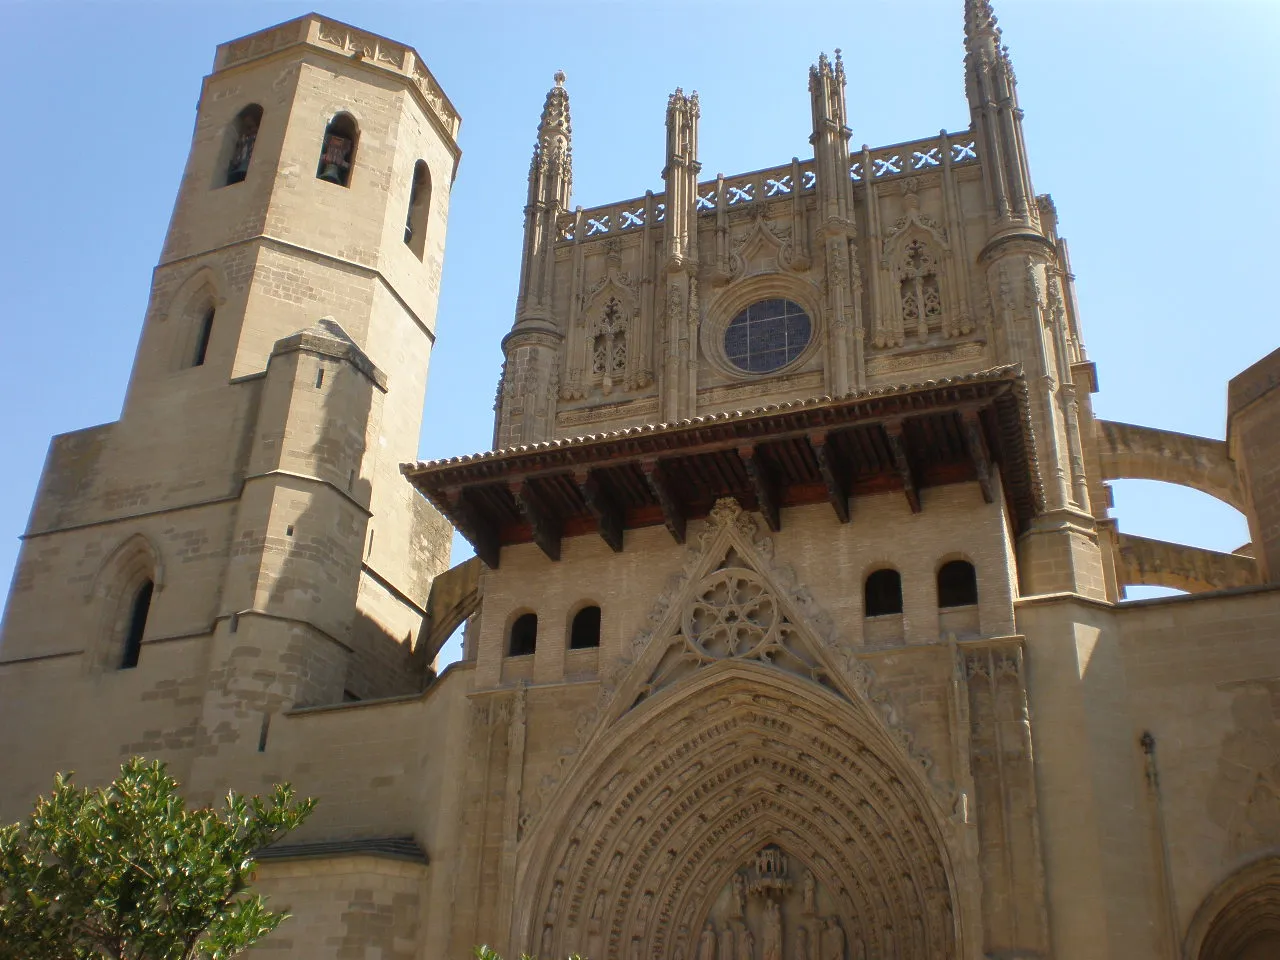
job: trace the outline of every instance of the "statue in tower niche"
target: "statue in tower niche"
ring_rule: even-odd
[[[844,932],[837,918],[831,917],[826,919],[821,940],[821,960],[845,960],[846,953],[845,949],[846,943]]]
[[[762,960],[783,960],[783,925],[781,908],[777,901],[771,899],[766,902],[764,910]]]
[[[699,940],[697,955],[697,960],[716,960],[717,954],[717,936],[713,921],[707,920]]]
[[[744,916],[746,896],[746,882],[741,872],[733,874],[732,882],[732,900],[730,916],[740,918]]]
[[[801,926],[796,929],[794,937],[794,947],[792,956],[789,960],[811,960],[809,945],[809,933],[807,927]]]
[[[803,911],[806,916],[812,916],[816,914],[815,898],[816,896],[816,879],[811,871],[806,871],[803,887]]]

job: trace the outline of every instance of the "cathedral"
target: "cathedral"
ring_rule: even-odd
[[[0,633],[0,822],[19,820],[60,769],[102,783],[133,753],[165,759],[195,803],[288,780],[320,804],[306,826],[260,854],[256,886],[293,916],[255,952],[311,960],[464,960],[482,942],[504,954],[622,960],[1266,960],[1280,956],[1280,349],[1230,380],[1225,442],[1099,419],[1068,253],[1050,197],[1033,189],[1012,65],[990,2],[953,0],[970,126],[881,147],[854,145],[840,54],[809,67],[812,157],[730,176],[706,177],[698,160],[699,97],[676,89],[667,102],[662,189],[590,209],[573,206],[570,91],[557,73],[536,126],[513,326],[503,341],[492,450],[444,460],[416,461],[461,117],[415,49],[313,13],[220,46],[201,92],[191,150],[157,267],[120,420],[52,438]],[[1189,485],[1245,514],[1252,542],[1229,554],[1124,534],[1111,514],[1109,481],[1127,477]],[[461,628],[463,659],[437,673],[440,646]],[[1178,596],[1125,602],[1132,585],[1177,587]],[[450,566],[455,529],[476,555]]]

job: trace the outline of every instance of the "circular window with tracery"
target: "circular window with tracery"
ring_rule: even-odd
[[[812,336],[812,322],[805,310],[793,301],[777,298],[758,301],[740,312],[727,326],[724,336],[725,357],[738,369],[751,373],[767,373],[781,368],[796,359],[809,343]]]

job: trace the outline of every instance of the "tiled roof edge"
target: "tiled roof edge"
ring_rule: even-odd
[[[428,461],[401,463],[401,472],[406,475],[418,471],[448,466],[481,462],[514,455],[663,432],[687,427],[721,423],[760,415],[797,410],[838,402],[904,394],[919,390],[936,389],[961,384],[1014,378],[1021,375],[1021,365],[1015,363],[957,376],[908,384],[891,385],[853,392],[837,397],[827,396],[776,403],[750,409],[723,412],[666,423],[640,425],[607,432],[553,440]]]

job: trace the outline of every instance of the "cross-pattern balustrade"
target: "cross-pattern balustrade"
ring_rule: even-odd
[[[974,164],[979,160],[975,140],[967,130],[958,134],[909,142],[851,154],[849,177],[856,183],[914,175],[942,168],[948,162],[953,167]],[[694,210],[700,215],[714,215],[721,205],[733,209],[813,191],[818,183],[812,159],[799,164],[799,176],[791,164],[745,174],[702,182],[697,187]],[[641,229],[648,224],[661,224],[665,218],[665,194],[657,194],[562,215],[557,222],[557,241],[591,240]]]

